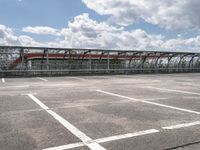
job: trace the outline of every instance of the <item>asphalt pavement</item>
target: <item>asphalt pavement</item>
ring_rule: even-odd
[[[2,78],[0,81],[0,149],[5,150],[63,150],[67,149],[78,150],[200,150],[200,73],[188,73],[186,74],[163,74],[141,75],[123,75],[101,76],[77,76],[55,77],[14,78]]]

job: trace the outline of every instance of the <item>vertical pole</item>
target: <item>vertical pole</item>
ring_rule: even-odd
[[[189,72],[192,72],[193,68],[193,60],[196,56],[197,55],[193,55],[190,60],[189,62],[188,69]]]
[[[200,55],[198,55],[198,59],[197,59],[195,67],[195,72],[197,67],[197,72],[200,72],[200,64],[199,66],[200,62],[199,64],[200,56]]]
[[[172,54],[172,55],[168,57],[167,69],[166,72],[170,73],[170,71],[174,72],[173,68],[174,70],[174,66],[171,71],[169,67],[170,67],[170,65],[172,58],[176,56],[178,54]]]
[[[178,72],[182,72],[184,68],[183,67],[183,63],[182,65],[184,57],[185,57],[189,54],[187,54],[185,55],[180,56],[180,59],[178,63]]]
[[[21,70],[25,69],[24,68],[24,49],[22,47],[20,52],[21,60]]]
[[[146,59],[151,55],[151,53],[147,53],[144,57],[142,63],[141,68],[142,66],[142,72],[143,72],[147,71],[145,69],[147,68],[143,65],[146,63]]]
[[[107,57],[107,69],[109,73],[110,70],[110,52],[108,52]]]
[[[46,61],[47,65],[46,63],[47,67],[46,65],[47,68],[45,69],[49,70],[49,52],[47,48],[46,53]]]
[[[89,69],[91,72],[92,68],[92,62],[91,51],[89,51]]]
[[[69,50],[68,65],[68,68],[70,71],[71,67],[71,50]]]
[[[41,63],[41,70],[43,70],[44,60],[45,55],[46,51],[46,49],[44,49],[42,58]]]
[[[143,58],[142,58],[144,54],[144,53],[143,51],[140,55],[140,60],[139,64],[140,62],[139,67],[138,73],[141,73],[143,71],[142,66]]]

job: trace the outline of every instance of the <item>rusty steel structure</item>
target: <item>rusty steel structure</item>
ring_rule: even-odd
[[[191,72],[200,72],[200,53],[194,52],[157,51],[119,50],[92,49],[84,49],[62,48],[35,47],[10,46],[0,46],[0,77],[9,76],[36,76],[69,75],[73,75],[114,74],[123,74],[146,73],[168,73]]]

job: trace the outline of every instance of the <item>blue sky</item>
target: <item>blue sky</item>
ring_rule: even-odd
[[[199,43],[200,39],[200,18],[196,12],[199,10],[200,2],[197,0],[183,0],[181,4],[178,0],[171,1],[169,0],[137,0],[133,1],[129,0],[103,0],[99,1],[93,0],[0,0],[0,45],[12,45],[41,46],[46,45],[50,47],[59,47],[98,48],[121,49],[162,49],[198,51],[200,47]]]
[[[16,0],[0,0],[0,14],[1,22],[8,26],[15,28],[21,28],[25,26],[30,26],[28,25],[36,26],[40,25],[41,26],[51,26],[57,28],[65,27],[68,20],[74,19],[73,18],[73,17],[85,12],[89,12],[89,8],[88,10],[84,4],[83,4],[81,0],[70,0],[72,1],[66,0],[20,0],[22,1]]]

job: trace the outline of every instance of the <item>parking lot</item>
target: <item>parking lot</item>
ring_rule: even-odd
[[[0,82],[0,149],[5,150],[38,150],[42,149],[49,150],[63,150],[67,149],[78,150],[162,150],[200,150],[200,74],[196,73],[189,73],[187,74],[167,74],[145,75],[124,75],[102,76],[44,77],[24,78],[2,78]]]

